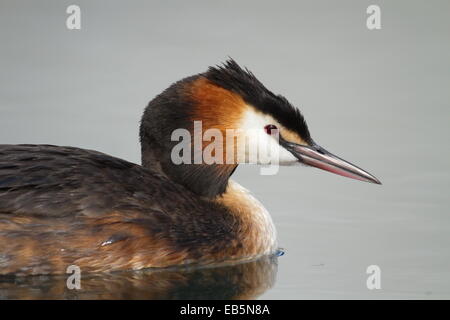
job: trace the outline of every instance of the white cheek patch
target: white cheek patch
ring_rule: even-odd
[[[299,163],[298,159],[293,156],[292,153],[287,150],[279,144],[278,138],[278,134],[268,135],[265,130],[264,127],[271,124],[275,125],[279,128],[282,127],[278,122],[270,116],[249,108],[244,115],[240,127],[242,133],[245,137],[245,144],[239,144],[238,151],[242,163],[265,164],[293,165]]]

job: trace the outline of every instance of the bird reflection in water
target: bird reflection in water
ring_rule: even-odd
[[[81,274],[81,289],[75,289],[69,290],[66,285],[67,276],[36,276],[14,277],[4,276],[0,277],[0,299],[254,299],[260,296],[274,285],[277,272],[277,256],[266,256],[254,261],[218,267],[164,269],[148,269],[137,271],[127,271],[98,274]]]

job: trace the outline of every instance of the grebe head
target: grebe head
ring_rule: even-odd
[[[313,141],[303,115],[282,96],[271,92],[247,69],[242,68],[231,58],[221,66],[211,67],[204,73],[189,77],[175,83],[150,102],[143,115],[140,130],[143,166],[157,168],[173,180],[202,196],[214,197],[223,193],[226,189],[229,178],[239,164],[246,163],[291,165],[300,164],[316,167],[343,176],[363,181],[380,184],[379,180],[367,172],[325,150]],[[182,132],[189,132],[190,144],[188,149],[179,147]],[[182,163],[173,160],[175,154],[184,159]]]

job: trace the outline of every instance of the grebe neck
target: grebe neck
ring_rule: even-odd
[[[156,143],[151,137],[147,137],[142,145],[142,166],[149,169],[162,173],[172,181],[182,185],[189,190],[202,197],[213,199],[222,194],[227,190],[229,179],[236,169],[238,164],[174,164],[171,158],[171,153],[169,149]]]

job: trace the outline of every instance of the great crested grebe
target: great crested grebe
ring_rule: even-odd
[[[68,265],[77,265],[84,272],[95,272],[181,265],[202,265],[251,260],[275,252],[277,248],[275,230],[270,216],[263,206],[242,187],[229,179],[239,163],[248,162],[252,148],[236,148],[237,157],[231,162],[205,164],[173,163],[172,152],[178,142],[173,140],[172,133],[180,127],[193,132],[194,121],[201,121],[203,130],[216,129],[221,132],[237,128],[250,144],[256,140],[277,151],[279,165],[302,164],[317,167],[343,176],[374,183],[380,183],[374,176],[326,151],[313,141],[303,116],[283,97],[272,93],[246,69],[242,69],[234,60],[228,60],[224,65],[209,68],[207,72],[186,78],[173,84],[149,103],[143,115],[140,128],[142,166],[98,152],[76,148],[47,145],[0,145],[0,274],[14,275],[64,273]],[[279,139],[275,139],[272,131],[277,131]],[[256,163],[262,162],[257,154]]]

